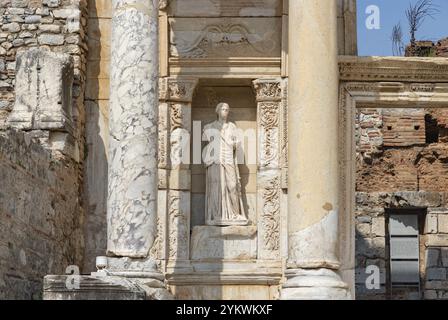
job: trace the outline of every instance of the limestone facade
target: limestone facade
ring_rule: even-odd
[[[43,280],[44,299],[318,299],[415,298],[415,293],[403,290],[391,296],[390,210],[419,210],[422,219],[418,255],[421,299],[444,299],[447,293],[446,244],[447,207],[445,189],[446,108],[448,104],[448,62],[441,58],[356,58],[356,1],[264,0],[93,0],[83,1],[61,0],[3,1],[0,42],[0,175],[10,182],[16,177],[16,187],[0,186],[0,213],[6,217],[0,228],[21,229],[16,238],[0,237],[0,253],[5,254],[0,266],[0,288],[5,288],[4,298],[40,298]],[[245,225],[211,226],[205,222],[205,171],[200,152],[205,144],[201,139],[203,126],[216,120],[215,106],[221,101],[230,104],[230,120],[244,132],[244,161],[239,167],[242,203],[249,222]],[[65,266],[78,265],[82,274],[79,288],[68,288]],[[366,268],[373,265],[380,270],[380,289],[366,289]],[[38,255],[39,268],[31,271],[27,262],[32,255]],[[36,213],[30,217],[31,202]],[[17,260],[22,266],[14,271]]]

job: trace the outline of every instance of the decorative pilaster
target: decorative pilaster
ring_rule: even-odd
[[[112,0],[111,66],[110,71],[110,147],[108,191],[108,255],[121,257],[144,258],[148,256],[157,234],[157,164],[158,134],[157,130],[158,110],[158,0]]]
[[[282,289],[282,299],[349,299],[348,288],[337,273],[340,264],[337,257],[338,247],[339,183],[338,158],[338,93],[339,84],[337,38],[336,0],[323,1],[307,0],[289,1],[289,45],[288,134],[289,140],[288,159],[288,257],[286,275],[287,280]]]
[[[166,205],[164,209],[166,216],[166,254],[165,259],[172,260],[188,260],[190,251],[189,244],[190,240],[191,190],[191,173],[190,166],[191,162],[190,147],[192,126],[191,109],[193,94],[198,82],[196,78],[160,78],[161,85],[160,96],[160,113],[164,121],[159,124],[159,134],[164,147],[158,151],[165,153],[158,158],[164,160],[159,162],[159,171],[165,180],[159,182],[160,192],[165,192]]]
[[[258,79],[253,82],[257,101],[258,146],[257,187],[258,237],[258,258],[267,260],[280,259],[280,239],[281,221],[280,216],[281,192],[281,171],[280,167],[281,159],[281,149],[280,145],[281,131],[281,114],[282,106],[281,102],[282,94],[282,80],[278,78],[276,79]]]

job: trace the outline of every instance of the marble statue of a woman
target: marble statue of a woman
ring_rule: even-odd
[[[237,157],[237,151],[240,146],[240,142],[237,135],[237,128],[235,124],[228,121],[228,117],[230,109],[229,105],[225,103],[219,103],[216,108],[218,119],[204,127],[202,139],[208,142],[203,151],[203,158],[206,169],[206,198],[205,202],[206,224],[217,226],[242,225],[247,225],[248,221],[243,206],[240,179]]]

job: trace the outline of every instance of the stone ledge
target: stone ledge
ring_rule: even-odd
[[[131,278],[103,275],[99,276],[75,275],[49,275],[44,278],[43,296],[44,300],[172,300],[173,296],[165,287],[164,282],[156,279],[135,278]]]
[[[43,296],[44,300],[146,300],[146,294],[144,290],[126,279],[115,277],[105,277],[103,278],[88,276],[49,275],[44,278],[44,292]],[[75,285],[77,281],[80,286],[76,289],[69,289],[67,285]],[[74,277],[79,277],[79,279],[73,278]]]

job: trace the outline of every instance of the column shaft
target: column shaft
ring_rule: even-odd
[[[157,126],[158,114],[158,0],[112,0],[113,15],[112,19],[110,85],[110,133],[108,187],[108,242],[107,247],[108,255],[139,258],[147,257],[156,236],[157,218],[157,195],[158,183],[157,178],[158,130]]]
[[[337,37],[337,13],[336,0],[319,1],[315,0],[289,0],[289,103],[288,128],[289,146],[288,163],[289,167],[288,178],[288,224],[289,242],[287,280],[282,293],[283,298],[338,298],[345,286],[334,271],[340,267],[337,256],[338,230],[338,94],[339,81]],[[333,287],[339,287],[335,292]]]

